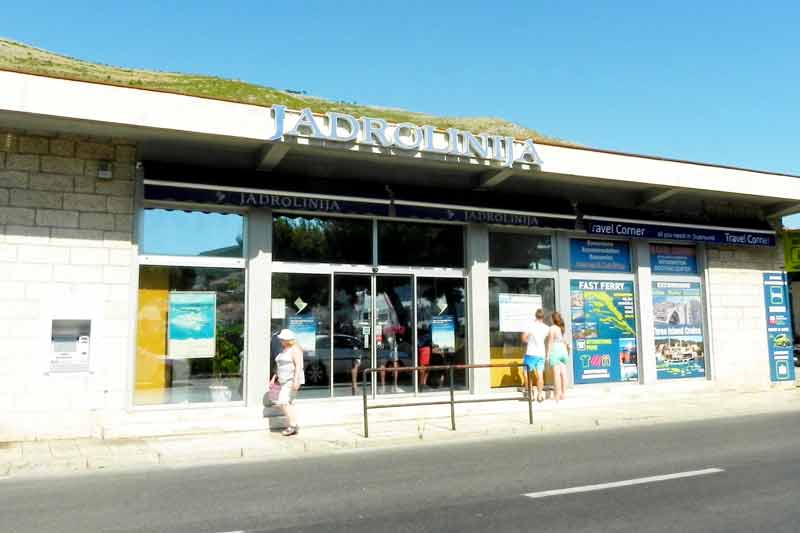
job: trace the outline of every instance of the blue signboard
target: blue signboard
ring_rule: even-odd
[[[620,222],[587,217],[586,224],[587,230],[590,234],[654,240],[659,239],[679,241],[748,246],[767,247],[775,246],[776,241],[774,232],[749,230],[729,230],[652,224],[633,222]]]
[[[477,207],[473,208],[456,208],[410,205],[406,203],[395,204],[370,198],[346,200],[289,193],[232,191],[212,188],[207,189],[148,184],[145,188],[145,197],[149,200],[188,202],[205,204],[230,205],[281,210],[293,210],[327,214],[358,214],[388,217],[413,218],[469,223],[478,223],[528,227],[540,227],[574,229],[574,216],[529,214]]]
[[[570,268],[574,271],[607,272],[631,272],[630,248],[628,242],[585,239],[570,239]]]
[[[654,324],[654,334],[657,374],[658,379],[705,377],[705,347],[703,329],[703,303],[701,282],[654,281],[652,285]]]
[[[687,246],[660,244],[659,245],[651,244],[650,249],[651,269],[654,274],[672,274],[695,275],[698,273],[696,250],[695,246]]]
[[[786,274],[782,272],[769,272],[763,274],[764,294],[767,322],[768,351],[771,377],[772,381],[793,381],[795,377],[793,358],[793,337],[790,304],[787,286]]]
[[[316,352],[316,338],[317,330],[316,319],[312,316],[295,316],[288,319],[288,328],[295,334],[297,343],[304,352]]]
[[[574,381],[578,384],[638,380],[638,353],[636,339],[636,320],[633,281],[585,280],[570,280],[570,296],[572,323]]]

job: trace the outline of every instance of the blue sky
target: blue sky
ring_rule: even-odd
[[[502,117],[551,135],[595,147],[800,174],[797,126],[799,122],[800,2],[782,1],[602,1],[514,1],[496,2],[450,1],[360,2],[337,1],[221,2],[46,2],[31,0],[4,5],[0,35],[69,55],[115,65],[219,75],[330,98],[451,115],[489,115]]]

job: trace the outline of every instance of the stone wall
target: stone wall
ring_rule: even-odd
[[[771,249],[709,246],[707,250],[708,270],[708,288],[711,310],[711,326],[713,341],[713,378],[719,385],[740,388],[762,388],[770,385],[769,363],[768,359],[762,272],[783,269],[782,249],[778,247]]]
[[[0,439],[91,435],[93,414],[103,410],[124,408],[131,318],[130,287],[134,259],[131,245],[134,213],[135,167],[136,147],[128,141],[39,133],[0,130],[0,385],[0,412],[10,415],[0,418]],[[91,373],[47,374],[52,319],[92,319]],[[97,178],[100,161],[111,161],[112,179]]]

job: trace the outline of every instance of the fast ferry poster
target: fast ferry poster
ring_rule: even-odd
[[[675,282],[657,281],[652,284],[655,337],[655,347],[657,374],[658,379],[705,377],[705,349],[703,325],[702,285],[698,282]]]
[[[574,350],[573,363],[574,379],[577,384],[638,380],[638,368],[634,290],[632,281],[598,280],[571,280],[571,306],[573,345]]]

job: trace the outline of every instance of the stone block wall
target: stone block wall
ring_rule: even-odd
[[[712,331],[714,358],[713,378],[719,385],[745,389],[766,387],[770,385],[762,274],[766,271],[783,270],[783,257],[781,248],[752,248],[717,246],[708,246],[707,251],[708,273],[708,291],[711,309],[710,326]]]
[[[0,130],[0,385],[0,412],[7,416],[0,417],[0,439],[91,435],[93,415],[104,410],[124,408],[132,306],[130,301],[131,274],[135,264],[131,242],[133,232],[136,146],[124,140]],[[52,319],[91,319],[91,373],[48,374]],[[112,179],[97,178],[100,162],[111,162]]]

